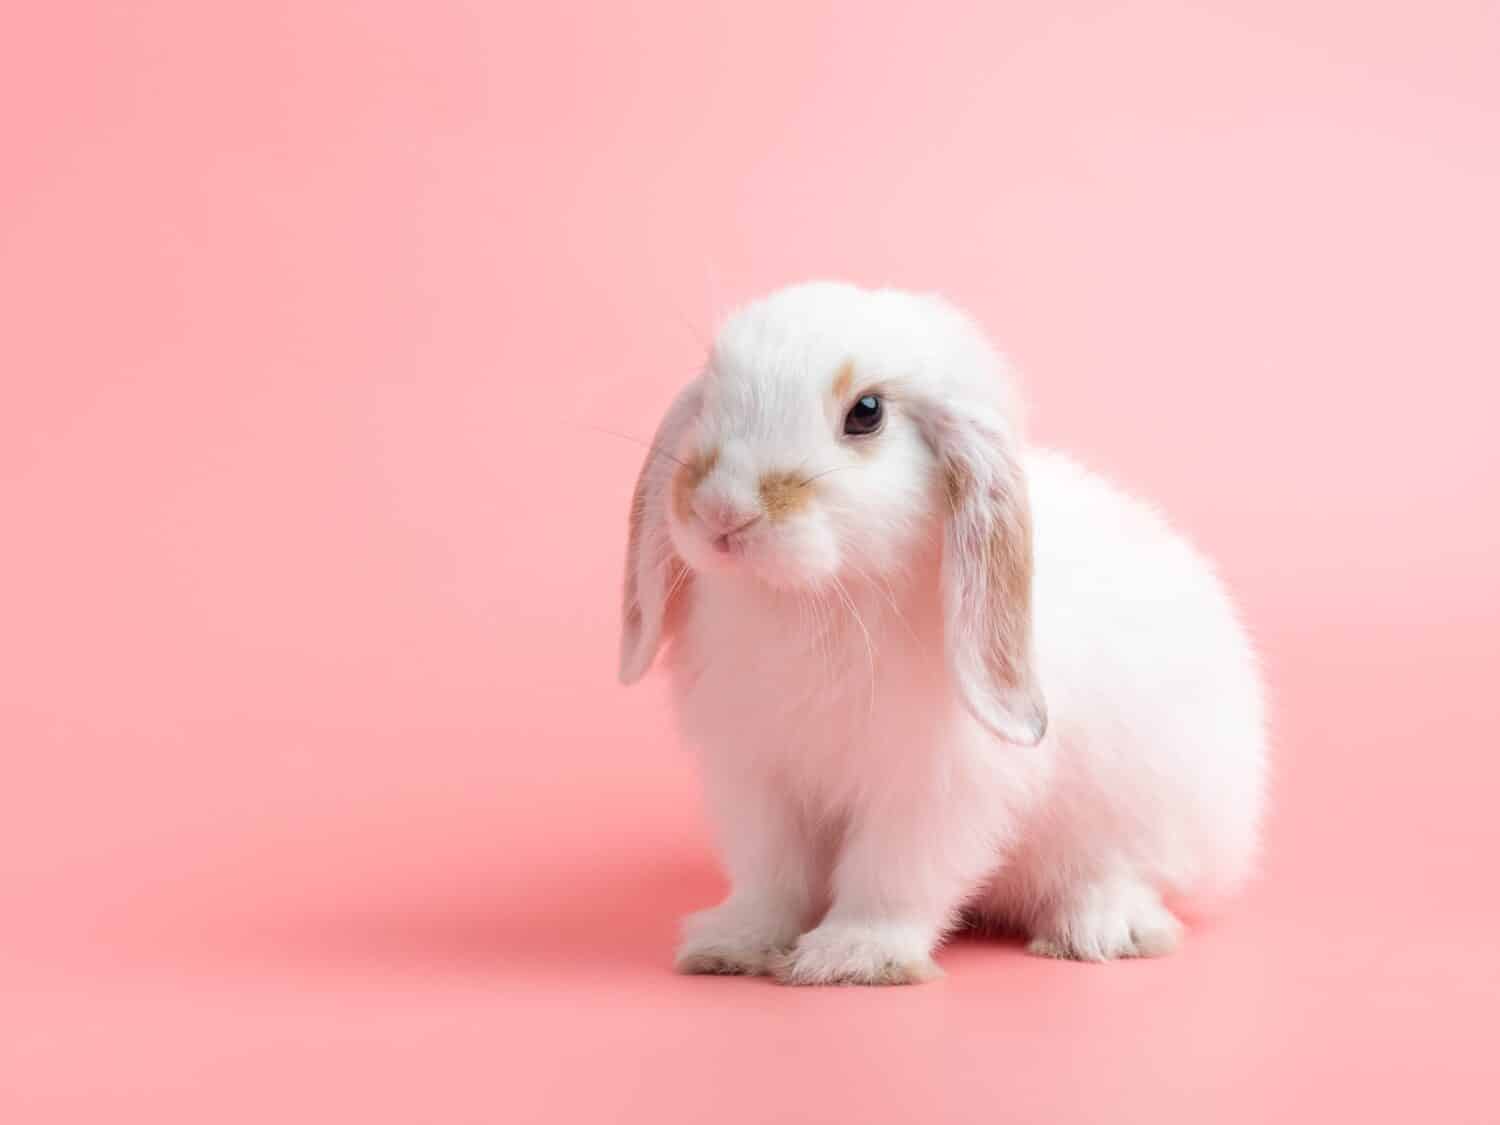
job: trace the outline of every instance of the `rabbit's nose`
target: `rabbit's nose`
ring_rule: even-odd
[[[761,518],[761,513],[738,504],[720,499],[700,498],[693,503],[693,511],[709,532],[718,539],[722,540],[750,526]]]

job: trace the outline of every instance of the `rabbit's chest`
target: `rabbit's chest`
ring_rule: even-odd
[[[678,706],[686,737],[704,753],[725,754],[774,770],[807,799],[831,805],[845,804],[851,792],[879,775],[906,769],[930,752],[943,713],[951,704],[935,614],[918,605],[898,606],[829,593],[825,598],[800,600],[770,613],[752,613],[705,598],[695,604],[674,660]]]

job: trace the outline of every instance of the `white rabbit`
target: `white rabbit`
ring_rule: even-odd
[[[1023,446],[1013,388],[1004,365],[969,318],[938,298],[815,282],[784,289],[733,314],[719,334],[705,369],[671,405],[636,485],[626,571],[621,680],[641,678],[665,640],[682,728],[700,756],[732,889],[724,903],[688,918],[676,966],[685,973],[770,973],[786,983],[910,983],[939,975],[932,951],[962,918],[1023,931],[1035,953],[1090,960],[1166,954],[1177,945],[1182,926],[1167,904],[1219,898],[1246,878],[1255,855],[1267,772],[1262,688],[1251,644],[1211,566],[1148,508],[1060,455]]]

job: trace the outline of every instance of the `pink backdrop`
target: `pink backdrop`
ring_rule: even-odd
[[[1500,409],[1500,10],[1493,4],[1222,3],[593,5],[143,0],[15,5],[0,52],[0,754],[0,1117],[7,1121],[1038,1121],[1493,1120],[1497,854]],[[788,991],[760,981],[676,979],[667,972],[677,915],[719,893],[689,757],[674,744],[659,682],[629,694],[613,686],[617,585],[626,502],[641,450],[596,428],[646,436],[727,304],[811,274],[943,289],[978,313],[1029,374],[1038,432],[1158,499],[1223,563],[1267,652],[1278,716],[1276,805],[1265,880],[1171,960],[1098,967],[1035,961],[1007,943],[956,943],[942,983],[903,991]]]

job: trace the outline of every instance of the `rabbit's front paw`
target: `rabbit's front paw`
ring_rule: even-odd
[[[684,937],[676,955],[675,970],[682,974],[757,975],[768,973],[773,959],[795,940],[801,920],[725,904],[690,916],[683,921]]]
[[[935,979],[944,975],[930,956],[930,943],[906,926],[876,924],[870,925],[824,924],[802,936],[792,948],[774,959],[771,970],[781,983],[799,985],[840,984],[877,985],[915,984]]]

